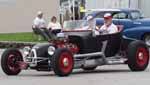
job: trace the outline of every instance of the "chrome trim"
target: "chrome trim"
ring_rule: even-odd
[[[33,57],[32,55],[30,55],[26,57],[25,58],[25,62],[27,62],[28,63],[30,67],[36,67],[37,65],[37,63],[47,60],[48,60],[48,58],[38,57],[37,58],[37,54],[36,49],[31,49],[31,52],[29,53],[33,53]]]
[[[126,39],[132,40],[136,41],[137,39],[126,37],[128,36],[123,35],[123,38]]]
[[[98,56],[103,56],[105,54],[102,52],[97,52],[93,53],[81,54],[74,55],[74,58],[79,57],[85,57]]]

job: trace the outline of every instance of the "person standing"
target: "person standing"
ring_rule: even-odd
[[[60,33],[62,28],[60,23],[58,22],[56,17],[54,15],[51,19],[51,21],[49,23],[47,28],[51,31],[51,33],[55,34],[56,36],[58,32],[59,33]]]
[[[43,12],[39,11],[37,13],[37,17],[34,19],[33,24],[33,30],[37,32],[37,34],[41,35],[44,39],[49,40],[50,39],[50,35],[47,29],[46,28],[46,23],[44,19],[43,18]]]
[[[80,14],[79,5],[77,1],[73,2],[75,3],[74,7],[72,4],[71,9],[72,14],[71,19],[74,20],[79,20],[80,18]]]

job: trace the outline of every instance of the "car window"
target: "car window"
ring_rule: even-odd
[[[113,13],[113,18],[116,19],[127,19],[128,17],[129,16],[125,13],[115,13],[114,15]]]
[[[127,19],[128,17],[129,16],[125,13],[115,12],[101,12],[97,14],[95,18],[103,18],[104,14],[107,13],[111,13],[114,19]]]
[[[131,12],[131,15],[133,19],[140,19],[141,17],[141,16],[140,12],[136,11],[132,11],[134,12]]]

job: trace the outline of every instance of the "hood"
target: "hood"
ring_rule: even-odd
[[[51,43],[39,43],[41,44],[37,44],[31,49],[35,49],[36,51],[37,56],[40,57],[48,57],[49,56],[48,53],[48,47],[52,45]]]

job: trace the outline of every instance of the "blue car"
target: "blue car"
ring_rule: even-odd
[[[135,9],[91,9],[93,10],[89,10],[86,12],[86,16],[84,18],[85,20],[88,15],[93,16],[96,20],[96,26],[102,26],[104,24],[103,15],[106,13],[111,13],[113,17],[113,23],[117,25],[122,25],[124,29],[123,34],[124,35],[127,37],[135,39],[142,40],[149,46],[150,46],[150,19],[146,18],[144,18],[139,10]]]

